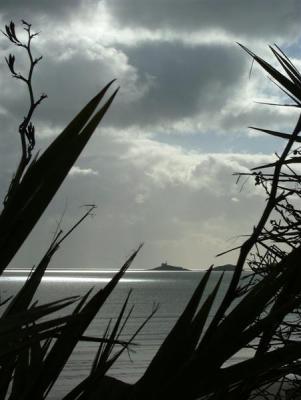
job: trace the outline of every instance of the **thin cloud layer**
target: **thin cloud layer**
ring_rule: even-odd
[[[149,267],[157,264],[163,259],[167,259],[171,262],[192,267],[205,267],[214,261],[215,254],[241,242],[238,234],[249,234],[253,222],[258,216],[264,204],[265,196],[254,184],[252,179],[237,185],[232,175],[234,171],[246,172],[251,167],[271,160],[269,156],[248,154],[199,154],[159,143],[148,139],[132,139],[104,137],[100,140],[95,139],[88,150],[90,157],[81,160],[86,169],[98,170],[98,175],[89,174],[81,179],[78,175],[76,185],[71,175],[54,203],[52,211],[36,230],[36,236],[49,238],[66,203],[68,206],[63,225],[67,227],[82,210],[74,205],[97,203],[98,207],[95,218],[86,223],[56,258],[56,265],[82,265],[97,266],[100,258],[106,267],[118,267],[126,254],[142,240],[145,242],[145,248],[136,266]],[[30,242],[15,261],[19,266],[22,261],[29,261]],[[87,251],[81,251],[83,245]],[[78,240],[82,245],[76,245]]]

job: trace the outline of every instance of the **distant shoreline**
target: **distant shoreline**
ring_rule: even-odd
[[[45,274],[82,274],[80,273],[89,274],[106,273],[112,274],[117,273],[119,269],[95,267],[74,268],[70,267],[54,267],[48,268],[45,272]],[[196,269],[194,268],[190,269],[178,266],[166,265],[164,263],[159,266],[152,268],[145,268],[130,269],[126,271],[126,273],[153,272],[206,272],[209,268],[204,268]],[[31,272],[31,269],[27,268],[17,267],[7,268],[4,272],[5,275],[10,274],[27,274]],[[236,266],[229,264],[213,267],[212,272],[230,271],[233,272]]]
[[[154,268],[148,269],[148,271],[153,271],[170,272],[174,271],[175,272],[179,271],[184,272],[189,272],[194,271],[183,267],[177,266],[175,266],[169,265],[166,261],[159,266]],[[236,269],[235,265],[231,264],[224,264],[226,265],[222,265],[214,267],[213,266],[212,272],[228,271],[232,272]],[[206,271],[205,269],[203,270],[199,270],[202,271]]]
[[[166,261],[164,264],[163,262],[160,266],[153,268],[147,270],[150,271],[160,271],[165,272],[172,271],[177,272],[175,271],[180,271],[184,272],[191,271],[191,270],[181,267],[177,266],[168,265]]]
[[[232,264],[226,264],[224,265],[213,267],[212,271],[214,272],[223,271],[229,271],[233,272],[235,270],[236,266]]]

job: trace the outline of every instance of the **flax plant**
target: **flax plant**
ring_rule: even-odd
[[[141,379],[134,385],[129,399],[170,400],[190,399],[239,400],[255,398],[272,399],[284,397],[283,383],[290,381],[290,399],[297,399],[300,394],[300,382],[298,376],[301,372],[300,311],[301,296],[300,243],[300,224],[301,216],[296,199],[300,200],[300,189],[301,175],[292,167],[300,162],[300,148],[295,146],[300,142],[301,116],[291,134],[261,129],[264,133],[273,135],[288,141],[275,163],[258,167],[265,172],[258,172],[258,168],[249,174],[255,177],[255,184],[261,184],[266,191],[267,197],[266,205],[259,220],[252,233],[242,245],[238,247],[240,251],[230,285],[213,318],[209,318],[211,308],[221,283],[222,276],[209,296],[204,298],[204,291],[212,273],[210,268],[201,281],[185,310],[155,356]],[[274,81],[293,101],[292,107],[301,107],[301,75],[287,57],[276,47],[271,49],[284,70],[284,74],[243,46],[241,47],[270,74]],[[245,348],[253,348],[254,356],[247,360],[231,365],[227,364],[236,353]],[[246,285],[240,278],[245,265],[250,265],[255,273]],[[276,394],[268,391],[272,384],[277,387]]]
[[[66,238],[94,211],[92,206],[65,234],[60,228],[56,233],[52,242],[39,264],[33,270],[22,288],[13,299],[7,299],[0,305],[4,308],[0,320],[0,399],[44,399],[52,388],[73,351],[79,341],[93,341],[100,344],[89,378],[91,382],[96,377],[103,378],[104,386],[108,379],[103,376],[124,350],[129,348],[137,334],[156,310],[147,318],[129,340],[125,342],[120,337],[132,310],[127,311],[128,296],[113,327],[109,328],[103,338],[86,336],[85,331],[140,250],[141,246],[129,257],[120,270],[104,288],[91,295],[91,290],[81,298],[76,296],[37,306],[34,297],[52,257]],[[48,205],[109,108],[118,90],[114,91],[99,110],[95,110],[103,99],[114,80],[105,86],[77,115],[41,155],[32,156],[35,145],[35,128],[31,120],[36,107],[47,97],[44,93],[36,101],[32,84],[34,68],[43,57],[34,58],[31,47],[32,39],[38,35],[32,32],[30,23],[21,21],[27,34],[27,42],[20,41],[13,21],[5,27],[4,35],[15,45],[24,49],[29,59],[29,72],[26,76],[16,71],[16,58],[11,53],[5,60],[13,77],[26,83],[29,94],[30,103],[27,115],[19,126],[22,153],[20,161],[4,200],[4,208],[0,216],[0,275],[2,274],[33,228]],[[75,304],[73,313],[58,317],[52,317],[53,313]]]

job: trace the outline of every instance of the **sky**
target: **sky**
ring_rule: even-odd
[[[283,143],[247,128],[253,126],[290,132],[297,118],[296,109],[261,105],[258,101],[282,102],[286,100],[258,66],[253,66],[250,58],[236,43],[241,43],[275,65],[269,45],[276,43],[286,52],[297,66],[301,66],[300,0],[252,0],[152,0],[27,0],[25,9],[22,0],[11,0],[0,5],[0,24],[2,28],[12,20],[16,23],[18,34],[22,37],[21,18],[31,23],[34,31],[41,32],[32,44],[35,56],[44,55],[34,74],[34,89],[37,96],[44,91],[49,96],[37,110],[33,119],[36,128],[37,148],[43,150],[62,130],[78,111],[111,79],[116,78],[121,89],[111,108],[45,213],[22,248],[11,263],[13,267],[30,267],[37,263],[49,244],[58,222],[64,213],[62,227],[68,229],[84,212],[83,204],[97,204],[97,209],[64,244],[52,261],[51,267],[87,267],[118,268],[142,241],[144,245],[132,268],[156,267],[166,260],[169,264],[195,269],[236,261],[236,252],[216,259],[217,254],[240,244],[256,223],[265,203],[265,195],[251,179],[236,184],[235,172],[244,172],[273,158],[274,153],[281,150]],[[28,94],[22,82],[11,79],[4,58],[10,53],[16,54],[16,71],[26,71],[28,64],[24,53],[12,46],[5,37],[0,36],[0,120],[1,128],[0,155],[0,197],[4,196],[20,155],[18,126],[28,108]]]

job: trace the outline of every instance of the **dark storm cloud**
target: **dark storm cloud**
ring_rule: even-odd
[[[68,25],[61,25],[66,34],[52,38],[51,31],[43,33],[44,40],[43,47],[39,49],[37,40],[37,53],[45,56],[35,76],[35,86],[37,93],[44,91],[50,96],[39,111],[38,118],[54,127],[66,123],[98,89],[111,79],[117,77],[122,88],[114,105],[115,114],[105,119],[105,123],[117,128],[136,126],[142,129],[155,128],[160,125],[161,129],[168,131],[174,123],[193,117],[203,122],[206,130],[210,120],[214,119],[216,128],[222,125],[223,120],[233,116],[225,114],[221,118],[221,112],[246,79],[246,67],[249,60],[235,44],[222,45],[215,42],[207,45],[201,44],[190,46],[182,42],[161,40],[138,42],[133,46],[119,44],[103,45],[100,38],[93,41],[75,40],[75,30],[69,32]],[[272,35],[281,18],[281,34],[294,31],[299,3],[289,0],[285,5],[279,4],[263,24],[261,20],[267,12],[267,4],[255,1],[249,7],[245,1],[198,1],[155,1],[113,0],[105,3],[113,18],[124,21],[124,26],[134,27],[140,24],[147,28],[161,28],[172,27],[176,32],[220,27],[228,31],[249,34],[249,23],[256,18],[256,36],[261,30]],[[48,2],[28,2],[28,10],[54,20],[56,13],[71,16],[71,10],[90,9],[99,1],[74,1],[71,9],[70,2],[52,2],[51,10]],[[10,112],[22,115],[25,99],[21,94],[7,88],[6,106]],[[20,1],[13,1],[3,8],[17,11],[22,9]],[[239,114],[234,111],[236,127],[242,122]],[[12,83],[4,81],[2,87],[12,88]],[[225,3],[230,6],[231,12],[225,8]],[[75,27],[79,15],[74,18]],[[231,129],[231,121],[225,125]]]
[[[121,26],[139,27],[153,29],[161,29],[168,28],[177,31],[187,31],[187,32],[211,29],[221,29],[233,34],[237,35],[274,38],[283,35],[300,33],[300,26],[301,4],[299,0],[276,0],[270,1],[254,0],[249,2],[240,0],[229,0],[225,1],[215,0],[156,0],[152,1],[146,0],[106,0],[106,5],[117,20]]]
[[[201,112],[216,113],[222,106],[227,98],[233,94],[234,88],[239,82],[246,66],[246,59],[235,45],[227,47],[218,45],[210,46],[187,47],[180,43],[170,43],[152,42],[139,46],[123,49],[134,67],[147,79],[151,82],[147,94],[138,100],[136,104],[121,104],[117,113],[120,123],[129,125],[133,124],[148,125],[180,120],[197,114]]]
[[[35,55],[43,54],[44,58],[35,70],[34,81],[34,88],[36,99],[43,92],[47,93],[48,97],[39,108],[35,115],[39,120],[56,125],[60,125],[69,121],[79,109],[109,81],[116,77],[112,68],[113,63],[104,56],[103,59],[93,58],[86,53],[85,47],[77,48],[73,47],[58,41],[53,52],[54,42],[48,41],[47,49],[34,49]],[[5,99],[1,99],[1,103],[5,107],[10,114],[22,117],[28,104],[28,94],[26,89],[22,82],[5,78],[10,75],[6,68],[3,68],[3,73],[0,79],[1,85],[6,94]],[[16,68],[26,74],[28,66],[22,69],[20,58],[17,53],[16,60]],[[98,56],[102,53],[100,49]]]
[[[34,30],[42,32],[33,45],[35,55],[45,56],[34,74],[34,88],[37,95],[44,91],[50,96],[38,109],[34,119],[39,147],[43,147],[50,138],[44,136],[56,135],[85,103],[110,79],[117,77],[121,90],[100,127],[110,127],[95,134],[56,197],[48,213],[40,223],[24,253],[15,261],[15,265],[31,264],[38,245],[43,249],[61,214],[67,199],[66,223],[70,226],[79,215],[78,205],[85,203],[99,204],[98,217],[81,228],[56,261],[55,265],[87,265],[118,266],[124,255],[142,239],[147,241],[141,266],[154,265],[167,258],[178,264],[198,266],[217,252],[227,248],[226,238],[242,233],[248,233],[263,200],[254,187],[244,186],[250,191],[240,193],[232,176],[233,172],[267,162],[264,155],[256,158],[256,153],[270,150],[259,141],[250,151],[250,139],[237,145],[237,131],[251,124],[271,128],[277,112],[281,121],[291,119],[291,115],[277,109],[273,114],[263,107],[259,113],[250,103],[258,92],[269,96],[261,73],[254,65],[252,77],[248,79],[250,60],[233,41],[242,39],[247,46],[261,50],[271,39],[289,46],[299,33],[300,1],[198,0],[106,0],[27,1],[13,0],[0,5],[0,24],[23,18],[33,23]],[[21,82],[10,79],[3,57],[16,52],[3,37],[0,41],[0,85],[1,89],[0,110],[1,141],[0,146],[0,198],[4,194],[20,153],[18,126],[28,106],[28,94]],[[202,146],[195,146],[191,134],[207,142],[208,156]],[[219,134],[224,133],[235,142],[235,153],[228,141],[222,146]],[[15,55],[17,70],[22,69],[24,59],[19,53]],[[180,133],[182,142],[167,143],[170,137],[177,139]],[[216,28],[221,32],[218,36],[210,35]]]
[[[38,118],[44,122],[59,125],[66,123],[85,103],[93,95],[106,83],[117,76],[121,90],[114,107],[114,115],[108,115],[105,122],[114,127],[140,126],[144,128],[161,124],[170,124],[202,113],[212,115],[221,109],[227,98],[233,96],[235,88],[239,83],[245,70],[247,60],[238,46],[206,45],[189,47],[177,42],[166,43],[152,42],[133,47],[122,47],[118,51],[92,43],[88,45],[68,44],[58,41],[49,40],[43,62],[39,65],[35,75],[35,90],[38,96],[41,92],[46,92],[49,97],[39,109]],[[5,101],[0,102],[13,114],[23,115],[27,94],[20,82],[3,79],[2,85],[6,93]],[[38,49],[37,54],[42,53],[44,49]],[[8,72],[3,69],[3,77]]]
[[[43,17],[43,19],[47,20],[47,18],[57,18],[62,19],[72,15],[84,2],[87,6],[93,1],[87,0],[50,0],[29,0],[25,1],[15,0],[4,1],[1,5],[0,12],[6,22],[7,18],[16,20],[21,18],[26,20],[26,17],[30,23],[37,18]]]

